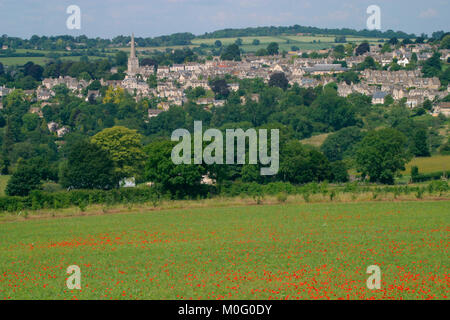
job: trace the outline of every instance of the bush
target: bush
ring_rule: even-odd
[[[286,193],[279,193],[277,196],[277,201],[281,203],[283,203],[287,201],[287,197]]]
[[[438,171],[440,172],[436,172],[424,174],[418,174],[418,173],[413,175],[413,174],[411,171],[412,177],[412,182],[416,182],[414,183],[420,182],[424,182],[434,180],[439,180],[443,177],[449,177],[450,173],[450,171]]]

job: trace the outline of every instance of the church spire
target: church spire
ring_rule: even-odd
[[[135,48],[134,33],[133,33],[131,37],[131,50],[130,57],[135,58],[136,56]]]

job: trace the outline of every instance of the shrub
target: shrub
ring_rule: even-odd
[[[277,196],[277,201],[281,203],[283,203],[287,201],[287,197],[286,193],[280,192]]]

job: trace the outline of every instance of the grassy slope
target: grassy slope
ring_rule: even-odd
[[[442,171],[450,171],[450,156],[436,155],[431,157],[425,158],[414,158],[411,162],[406,165],[405,173],[409,174],[412,166],[417,166],[420,173],[428,173]]]
[[[7,183],[10,177],[9,175],[0,175],[0,196],[4,196],[5,195],[5,191]]]
[[[237,299],[358,298],[445,298],[448,249],[446,245],[449,201],[434,202],[388,202],[345,204],[319,204],[260,206],[174,210],[146,213],[40,220],[0,224],[0,298],[90,299],[190,299]],[[66,267],[75,264],[81,267],[83,290],[71,292],[65,287]],[[382,290],[370,291],[366,288],[366,267],[375,264],[380,265],[382,273]]]
[[[311,137],[303,140],[301,140],[301,143],[314,146],[316,147],[320,147],[326,139],[328,137],[329,133],[324,133],[326,134],[322,134],[314,136]]]

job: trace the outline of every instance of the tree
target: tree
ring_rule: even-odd
[[[269,55],[277,55],[279,52],[279,47],[278,43],[274,42],[270,43],[267,47],[267,51]]]
[[[331,177],[330,164],[327,158],[320,152],[310,147],[302,145],[298,140],[290,140],[279,150],[281,151],[280,158],[280,169],[278,175],[281,179],[281,180],[297,184],[301,184],[315,181],[318,182],[326,180],[330,180]]]
[[[273,73],[270,77],[269,84],[269,86],[276,87],[278,87],[284,90],[286,90],[287,89],[289,85],[289,81],[286,76],[283,72],[275,72],[277,73]]]
[[[30,164],[26,162],[21,162],[18,167],[9,180],[6,188],[5,193],[10,196],[26,196],[33,190],[37,190],[42,186],[41,179],[41,175],[38,167],[34,165]]]
[[[391,38],[388,42],[390,44],[395,46],[396,45],[400,42],[399,41],[396,37]]]
[[[136,130],[132,130],[121,126],[116,126],[111,128],[105,129],[92,137],[91,142],[109,153],[115,165],[117,175],[120,179],[125,178],[140,177],[146,157],[141,143],[142,137]]]
[[[445,35],[441,41],[441,46],[440,44],[441,49],[450,49],[450,34]]]
[[[241,60],[240,56],[241,52],[238,45],[236,44],[232,44],[227,46],[221,56],[222,61],[223,60],[227,60],[232,61],[230,60],[239,61]]]
[[[370,52],[370,47],[369,43],[365,42],[362,42],[356,49],[356,55],[361,55],[367,52]]]
[[[259,49],[255,52],[256,57],[257,56],[267,56],[268,54],[267,49],[263,48],[261,48]]]
[[[125,98],[125,93],[124,89],[119,87],[115,88],[111,86],[109,86],[106,92],[105,96],[103,100],[103,103],[111,103],[120,104]]]
[[[258,39],[254,39],[252,42],[253,45],[256,46],[260,45],[260,40]]]
[[[361,70],[370,69],[376,70],[377,68],[376,62],[375,61],[373,57],[369,56],[365,58],[363,62],[357,65],[357,70]]]
[[[202,189],[201,182],[204,171],[203,167],[199,165],[187,165],[185,164],[175,165],[171,158],[172,151],[177,142],[167,141],[169,140],[158,140],[146,146],[145,151],[147,155],[147,160],[145,164],[145,179],[161,186],[164,191],[168,191],[173,195],[179,198],[189,195],[202,194]]]
[[[124,51],[120,51],[116,53],[115,60],[117,66],[126,66],[128,58],[127,55]]]
[[[213,81],[212,80],[211,87],[212,91],[213,91],[218,99],[226,99],[230,93],[228,85],[225,79],[217,79]]]
[[[369,176],[371,182],[377,182],[389,184],[393,184],[395,175],[401,170],[405,170],[405,164],[411,159],[406,147],[407,139],[402,133],[395,129],[389,128],[376,131],[370,131],[358,146],[356,153],[356,160],[357,170],[361,173],[363,177]]]
[[[348,104],[347,100],[345,98],[338,96],[336,90],[329,88],[325,88],[318,98],[313,102],[308,110],[309,118],[324,125],[322,130],[339,130],[345,127],[357,125],[354,107]]]
[[[243,40],[241,38],[237,38],[239,39],[236,39],[235,44],[239,46],[241,46],[243,44]]]
[[[4,74],[4,67],[2,63],[0,61],[0,76]]]
[[[440,75],[442,67],[441,64],[440,58],[440,54],[436,51],[431,58],[427,59],[424,63],[422,70],[424,77],[437,77]]]
[[[333,162],[344,159],[346,157],[353,157],[355,150],[355,146],[363,139],[364,135],[360,128],[356,127],[347,127],[329,135],[325,140],[322,145],[320,149],[329,160]]]
[[[413,141],[412,150],[411,150],[414,155],[418,157],[427,157],[431,156],[430,151],[430,147],[429,147],[427,130],[424,128],[420,128],[416,130],[415,131],[412,139]]]
[[[219,48],[222,47],[222,42],[220,40],[216,40],[215,43],[215,47]]]
[[[63,164],[61,171],[61,183],[65,188],[82,189],[99,189],[106,190],[114,188],[118,186],[118,176],[116,175],[114,163],[110,156],[109,152],[88,141],[78,141],[70,146],[67,162]]]
[[[345,49],[344,45],[337,45],[333,50],[333,54],[336,59],[341,59],[345,57]]]

